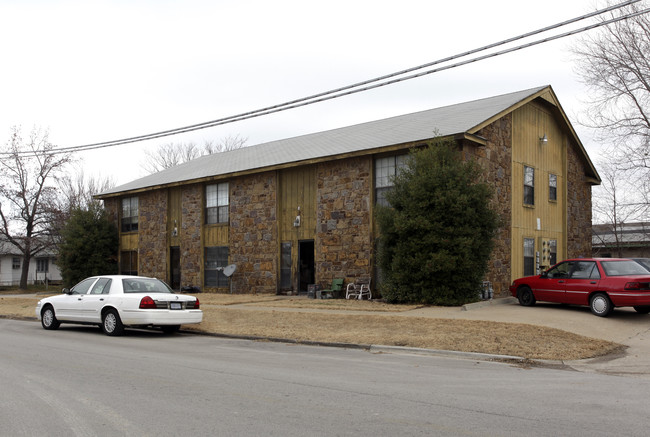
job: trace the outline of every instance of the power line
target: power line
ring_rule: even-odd
[[[631,0],[530,32],[455,55],[421,65],[346,86],[323,92],[310,96],[255,110],[206,122],[144,135],[99,143],[51,149],[47,153],[64,153],[97,149],[138,142],[185,133],[267,115],[346,96],[416,78],[488,59],[594,29],[603,26],[650,12],[650,8],[611,19],[528,43],[436,68],[405,76],[405,74],[466,57],[481,52],[540,34],[636,3],[642,0]],[[0,152],[0,155],[7,155],[11,153]]]

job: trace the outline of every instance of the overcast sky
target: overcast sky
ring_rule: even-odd
[[[415,1],[351,0],[319,2],[274,0],[194,1],[133,0],[79,1],[0,0],[0,141],[7,143],[12,126],[21,125],[25,135],[36,125],[50,130],[50,141],[58,146],[74,146],[135,136],[208,121],[309,95],[433,61],[594,11],[595,0],[547,0],[539,3],[516,0]],[[310,133],[549,84],[551,85],[594,161],[598,147],[576,121],[584,107],[585,90],[577,80],[568,47],[576,40],[572,37],[395,85],[273,115],[177,136],[77,154],[89,174],[113,177],[118,185],[143,176],[143,151],[168,142],[197,142],[237,135],[248,138],[248,145]]]

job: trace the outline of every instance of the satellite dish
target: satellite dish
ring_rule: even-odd
[[[223,268],[223,273],[226,277],[230,277],[236,270],[236,266],[235,264],[231,264]]]

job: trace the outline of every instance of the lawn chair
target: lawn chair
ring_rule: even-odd
[[[342,292],[343,284],[345,279],[334,279],[332,281],[331,288],[329,289],[320,290],[320,298],[322,299],[338,297]]]
[[[362,278],[357,280],[353,283],[349,283],[346,290],[346,299],[355,298],[359,299],[359,300],[363,299],[363,296],[367,296],[369,301],[372,297],[371,288],[370,290],[371,278]]]

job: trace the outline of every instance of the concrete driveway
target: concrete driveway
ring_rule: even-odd
[[[637,314],[632,308],[616,308],[608,318],[594,316],[587,307],[569,306],[547,303],[538,303],[532,307],[521,307],[514,298],[500,298],[492,301],[466,305],[462,309],[437,307],[419,309],[402,313],[405,316],[427,317],[521,323],[551,327],[589,337],[613,341],[629,347],[622,355],[572,361],[565,361],[561,364],[580,371],[620,375],[639,376],[650,379],[650,315]]]

